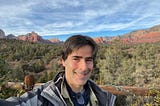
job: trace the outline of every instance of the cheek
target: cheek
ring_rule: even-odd
[[[88,65],[88,68],[93,69],[93,63],[92,63]]]
[[[73,69],[78,67],[78,64],[74,62],[70,61],[71,62],[67,62],[66,61],[65,66],[69,68],[73,68]]]
[[[74,63],[70,63],[70,66],[73,68],[78,68],[78,66],[79,64],[72,62]]]
[[[81,68],[81,64],[77,62],[72,61],[68,62],[66,60],[65,65],[65,66],[71,69],[71,68],[74,69]],[[93,68],[93,63],[89,63],[91,64],[87,64],[87,67],[92,70]]]

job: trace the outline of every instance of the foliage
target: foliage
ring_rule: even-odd
[[[0,75],[0,80],[4,80],[2,82],[6,80],[13,81],[23,81],[25,75],[29,74],[30,73],[38,73],[42,72],[46,69],[45,66],[50,63],[53,59],[57,59],[60,55],[61,51],[61,44],[44,44],[38,43],[26,42],[14,39],[0,39],[0,46],[1,44],[0,51],[0,66],[1,70]]]
[[[114,44],[108,45],[104,44],[100,45],[100,49],[98,53],[97,60],[97,64],[96,64],[100,71],[99,76],[99,84],[105,84],[118,85],[122,86],[125,85],[144,86],[151,86],[158,85],[160,80],[158,76],[160,75],[160,48],[159,43],[144,43],[146,44],[130,45],[120,44],[112,45]]]
[[[4,87],[5,86],[1,86],[0,94],[0,98],[4,98],[5,99],[11,96],[17,96],[18,90]]]
[[[152,96],[152,101],[149,102],[151,103],[145,103],[145,105],[143,106],[159,106],[160,102],[160,91],[156,90],[152,89],[154,90],[150,90],[148,94],[148,97]]]
[[[151,87],[155,87],[160,84],[160,43],[148,43],[129,45],[123,44],[117,41],[112,44],[99,44],[99,49],[95,63],[95,66],[91,78],[97,82],[98,84],[105,85],[128,86],[126,85],[132,86]],[[0,85],[6,81],[23,81],[25,75],[32,73],[35,77],[36,82],[45,82],[51,80],[59,71],[63,70],[63,66],[62,68],[59,61],[61,50],[61,44],[46,44],[26,42],[13,39],[0,39],[0,78]],[[127,104],[131,103],[135,106],[142,103],[146,106],[155,106],[160,102],[158,94],[152,98],[152,102],[145,102],[146,99],[143,99],[143,97],[131,96],[123,97],[120,99],[125,99]],[[2,98],[6,98],[3,94],[10,95],[8,91],[0,92]],[[14,96],[17,91],[11,91]]]

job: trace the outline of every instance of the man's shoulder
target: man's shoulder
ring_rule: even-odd
[[[109,104],[107,105],[112,106],[113,106],[116,98],[116,96],[109,92],[104,90],[97,85],[94,81],[90,80],[89,81],[90,85],[95,94],[101,105]]]
[[[41,95],[41,94],[43,91],[43,90],[47,88],[47,87],[53,85],[50,83],[53,83],[53,81],[49,81],[49,82],[43,84],[35,87],[34,89],[23,94],[19,97],[11,97],[7,99],[3,100],[0,100],[0,105],[3,106],[13,106],[18,105],[16,106],[23,104],[28,104],[28,106],[32,105],[30,104],[36,104],[34,105],[41,104],[44,100],[44,99]]]
[[[115,96],[113,94],[103,89],[93,81],[91,80],[89,80],[89,84],[94,92],[95,92],[96,95],[103,95],[104,97],[108,96],[107,97]]]
[[[88,80],[88,83],[91,88],[94,89],[103,90],[92,80]]]

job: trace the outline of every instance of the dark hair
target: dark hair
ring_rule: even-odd
[[[64,42],[64,44],[62,50],[62,59],[65,60],[67,59],[68,55],[72,53],[73,51],[78,49],[83,46],[88,45],[92,47],[93,51],[92,53],[93,59],[96,57],[97,52],[98,48],[97,50],[97,45],[95,41],[90,37],[82,35],[74,35],[70,37]]]

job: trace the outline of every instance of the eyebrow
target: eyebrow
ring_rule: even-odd
[[[84,58],[81,56],[72,56],[72,58]],[[93,59],[93,57],[85,57],[88,59]]]
[[[81,56],[71,56],[74,58],[84,58]]]

